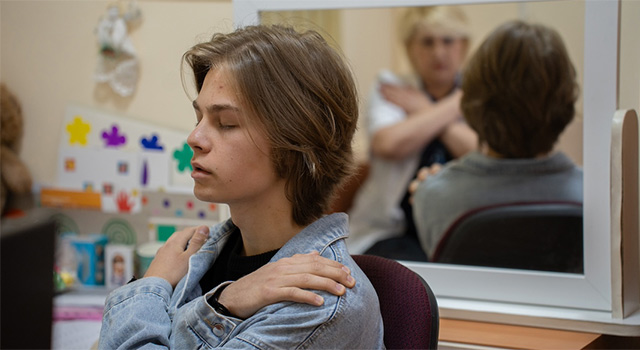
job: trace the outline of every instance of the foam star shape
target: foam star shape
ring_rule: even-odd
[[[141,145],[145,149],[163,150],[164,147],[159,143],[159,138],[157,134],[151,134],[153,135],[149,138],[142,137],[140,141]]]
[[[174,151],[173,156],[178,162],[177,169],[178,167],[179,172],[184,172],[188,167],[190,171],[193,170],[191,163],[191,159],[193,156],[193,151],[186,142],[184,143],[182,149],[177,149]]]
[[[107,146],[112,146],[117,147],[125,144],[126,142],[126,137],[124,134],[120,134],[119,129],[117,125],[113,125],[110,133],[106,132],[108,131],[103,131],[102,136],[105,142],[106,147]]]
[[[85,123],[80,116],[75,116],[72,123],[67,124],[66,129],[69,134],[69,144],[79,143],[80,145],[87,146],[87,135],[90,131],[91,128],[89,123]]]

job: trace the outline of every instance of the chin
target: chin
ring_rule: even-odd
[[[201,201],[208,202],[214,202],[212,194],[196,185],[195,187],[194,185],[193,193],[196,198]]]

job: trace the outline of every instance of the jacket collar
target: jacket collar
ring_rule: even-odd
[[[337,240],[348,238],[348,215],[344,213],[335,213],[323,217],[317,220],[305,228],[285,244],[274,256],[271,260],[273,262],[285,257],[289,257],[296,254],[305,254],[314,251],[318,251],[321,255],[327,247]]]

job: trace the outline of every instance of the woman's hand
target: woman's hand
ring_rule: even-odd
[[[189,258],[201,248],[208,238],[209,230],[207,226],[194,227],[188,228],[181,231],[175,232],[159,250],[143,277],[161,277],[168,281],[174,288],[181,279],[186,275],[188,268]]]
[[[430,108],[433,104],[424,93],[418,89],[411,86],[405,86],[390,84],[380,84],[380,91],[383,97],[388,101],[402,108],[408,115]]]
[[[297,254],[292,257],[280,259],[279,261],[267,264],[250,274],[228,285],[218,297],[218,301],[223,305],[234,315],[245,320],[264,306],[283,301],[290,301],[319,306],[323,304],[323,298],[310,290],[323,290],[338,296],[343,295],[346,291],[345,287],[352,288],[356,282],[350,274],[350,270],[340,263],[320,256],[318,252],[314,252],[307,254]]]

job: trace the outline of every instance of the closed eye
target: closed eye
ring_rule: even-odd
[[[220,130],[229,130],[233,129],[237,127],[237,125],[233,124],[228,124],[218,123],[218,126]]]

